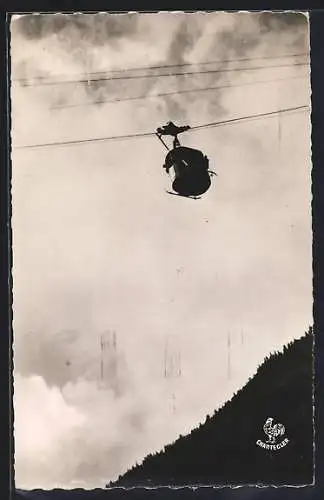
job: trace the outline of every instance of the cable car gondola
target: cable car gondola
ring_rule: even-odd
[[[166,157],[163,167],[171,178],[173,192],[167,193],[194,199],[197,199],[208,190],[211,185],[211,175],[217,175],[209,169],[209,159],[200,150],[182,146],[179,141],[178,135],[190,129],[190,126],[177,126],[172,122],[168,122],[166,125],[157,129],[156,134],[159,139],[169,151]],[[167,135],[174,137],[173,144],[171,151],[161,138]]]

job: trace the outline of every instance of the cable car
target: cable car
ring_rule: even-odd
[[[166,157],[163,167],[169,175],[172,181],[172,186],[173,192],[167,193],[194,199],[197,199],[208,190],[211,185],[211,176],[216,174],[209,169],[209,159],[200,150],[182,146],[179,141],[178,135],[190,129],[190,126],[177,126],[172,122],[168,122],[166,125],[157,129],[156,134],[159,139],[169,151]],[[173,144],[171,151],[161,138],[167,135],[174,137]]]

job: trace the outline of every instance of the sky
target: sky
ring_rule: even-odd
[[[194,428],[245,384],[268,353],[281,349],[287,341],[301,337],[312,323],[312,269],[310,119],[308,110],[191,131],[180,137],[184,145],[204,150],[215,173],[210,190],[198,201],[167,195],[171,182],[162,167],[166,151],[155,136],[124,140],[92,142],[26,149],[22,146],[152,132],[169,120],[193,126],[310,104],[308,20],[305,14],[189,13],[16,16],[11,23],[12,183],[15,458],[16,487],[23,488],[100,488],[146,456]],[[205,71],[197,75],[173,76],[169,73]],[[102,355],[100,344],[103,334],[109,345]],[[188,89],[222,87],[206,91],[182,92]],[[142,95],[145,99],[119,100]],[[179,92],[170,96],[155,96],[168,92]]]

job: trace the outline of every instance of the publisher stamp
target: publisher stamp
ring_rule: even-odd
[[[276,451],[283,448],[289,443],[289,439],[284,437],[286,430],[283,424],[279,423],[273,423],[273,417],[268,417],[265,422],[264,427],[263,425],[263,430],[267,437],[267,441],[257,440],[256,443],[257,445],[262,448],[267,450]]]

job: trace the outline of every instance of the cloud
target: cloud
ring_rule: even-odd
[[[24,377],[16,372],[14,388],[15,390],[14,401],[15,421],[14,426],[15,448],[15,469],[19,487],[25,489],[36,487],[47,489],[58,487],[72,488],[77,481],[79,485],[85,482],[87,487],[104,486],[107,477],[115,477],[125,468],[125,462],[130,465],[138,454],[139,441],[143,438],[143,412],[137,398],[120,399],[116,401],[113,392],[108,389],[98,389],[97,384],[83,379],[67,383],[61,390],[57,387],[49,387],[41,376],[32,376]]]
[[[119,95],[121,91],[131,89],[131,95],[148,95],[163,91],[166,85],[174,91],[180,91],[195,87],[214,86],[218,84],[234,82],[240,74],[221,73],[230,67],[229,60],[236,61],[247,56],[260,58],[278,53],[278,45],[282,52],[293,53],[306,48],[308,34],[307,19],[303,14],[247,13],[232,14],[228,13],[213,13],[197,15],[181,13],[175,14],[166,13],[141,15],[134,14],[102,14],[90,15],[84,14],[28,15],[20,17],[12,23],[13,43],[19,46],[19,59],[15,60],[13,71],[17,77],[27,78],[41,76],[49,76],[62,73],[62,80],[76,72],[83,80],[89,75],[100,80],[73,86],[67,85],[50,87],[46,95],[47,100],[60,105],[76,100],[89,100],[94,103]],[[219,72],[202,75],[196,78],[181,76],[166,78],[151,78],[126,81],[105,79],[106,74],[100,75],[95,73],[120,67],[122,69],[146,66],[155,61],[155,65],[178,64],[177,71],[185,72],[189,69],[180,65],[188,63],[215,61],[215,67]],[[159,98],[159,111],[173,120],[183,119],[188,106],[207,107],[204,94],[185,94]],[[208,111],[210,115],[223,116],[227,110],[223,100],[223,92],[215,90],[208,98]],[[207,70],[206,66],[199,66],[189,71]],[[172,71],[162,68],[155,70],[156,74]],[[144,69],[140,72],[132,73],[133,76],[143,73]],[[133,52],[127,51],[131,43]],[[44,52],[48,54],[48,58],[43,58]],[[140,108],[145,104],[138,102]]]
[[[15,450],[15,475],[18,480],[18,486],[25,488],[35,487],[35,477],[37,477],[37,486],[45,488],[50,484],[56,484],[57,478],[65,474],[64,470],[70,466],[69,461],[60,459],[62,442],[69,449],[73,443],[75,434],[85,423],[85,416],[71,405],[67,404],[58,388],[49,388],[42,377],[37,375],[25,378],[16,372],[14,386],[14,428]]]
[[[135,14],[111,14],[107,15],[101,14],[40,14],[38,15],[33,14],[21,16],[13,22],[14,35],[20,34],[28,40],[38,40],[55,35],[60,43],[65,44],[67,49],[71,49],[81,42],[100,46],[109,43],[114,43],[125,36],[129,37],[137,34],[137,24],[138,16]]]
[[[145,388],[139,384],[118,398],[109,387],[98,387],[97,383],[81,378],[75,381],[68,382],[61,388],[47,385],[44,379],[39,375],[25,376],[16,373],[14,387],[14,409],[15,467],[16,483],[19,488],[26,489],[36,488],[50,489],[56,487],[64,488],[83,487],[89,488],[104,487],[107,481],[115,479],[129,467],[140,461],[151,451],[162,449],[164,444],[175,439],[182,432],[191,428],[185,415],[181,414],[166,426],[166,420],[170,417],[171,403],[168,399],[168,393],[153,384],[145,383]],[[196,408],[203,418],[201,408]]]

